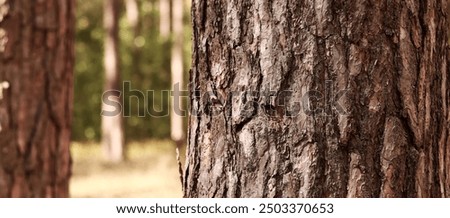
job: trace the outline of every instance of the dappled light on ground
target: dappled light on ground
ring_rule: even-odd
[[[182,196],[174,145],[169,141],[148,141],[144,142],[128,143],[127,154],[128,160],[119,164],[108,164],[103,160],[101,148],[99,144],[91,143],[73,143],[71,148],[73,159],[73,173],[70,185],[70,193],[72,198],[87,197],[101,198],[105,197],[154,198],[158,197],[165,198]]]

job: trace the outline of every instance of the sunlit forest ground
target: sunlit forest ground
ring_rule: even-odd
[[[128,143],[127,156],[128,160],[122,163],[114,165],[105,163],[102,157],[102,151],[100,145],[96,143],[73,143],[71,148],[73,161],[73,173],[70,186],[71,197],[95,197],[100,198],[107,197],[130,198],[157,198],[182,197],[181,188],[174,146],[168,141],[153,141],[138,142]]]

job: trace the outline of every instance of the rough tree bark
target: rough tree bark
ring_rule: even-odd
[[[104,0],[104,27],[106,32],[105,39],[105,53],[104,62],[105,72],[104,91],[119,90],[121,81],[119,66],[119,39],[118,34],[119,28],[118,24],[119,16],[119,0]],[[112,116],[102,116],[102,145],[106,159],[111,162],[119,162],[123,160],[123,150],[124,140],[123,127],[122,114],[118,115]],[[103,111],[114,111],[103,101],[102,108]],[[121,96],[111,96],[110,100],[121,103]]]
[[[184,190],[185,197],[450,197],[450,145],[449,74],[447,66],[446,11],[447,0],[408,1],[404,0],[384,1],[305,0],[257,1],[222,0],[206,1],[194,0],[192,11],[194,29],[193,40],[193,63],[191,75],[191,110],[187,167],[185,171]]]
[[[0,0],[0,83],[5,80],[9,85],[8,89],[0,90],[4,94],[0,98],[0,197],[69,197],[68,188],[71,171],[71,162],[69,148],[71,127],[73,70],[74,62],[74,0],[53,0],[35,1],[21,0],[17,1],[5,0]]]

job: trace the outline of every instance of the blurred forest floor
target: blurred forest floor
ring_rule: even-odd
[[[104,162],[100,145],[95,143],[78,143],[74,142],[71,147],[73,162],[73,173],[70,186],[70,191],[71,197],[78,198],[106,198],[110,197],[117,198],[175,198],[182,197],[181,185],[179,177],[175,151],[174,147],[170,141],[152,141],[136,142],[128,143],[127,154],[127,160],[119,164],[108,164]]]

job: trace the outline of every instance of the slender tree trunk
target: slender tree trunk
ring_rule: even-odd
[[[229,0],[207,1],[194,0],[192,11],[194,29],[193,42],[194,51],[191,78],[191,111],[187,167],[185,171],[184,192],[186,197],[450,197],[450,147],[449,72],[447,66],[446,0],[414,1],[397,0],[391,1],[332,1],[292,0],[270,1],[266,0],[248,1]]]
[[[170,0],[159,0],[159,7],[160,21],[159,19],[160,25],[159,23],[160,35],[165,39],[166,39],[170,36],[171,24],[170,26],[171,21],[170,17],[171,12],[170,7]]]
[[[35,1],[21,0],[17,1],[3,0],[0,4],[0,130],[0,197],[69,197],[68,189],[71,172],[70,146],[73,84],[74,48],[74,0],[53,0]]]
[[[141,22],[139,8],[139,4],[137,0],[125,0],[126,14],[128,22],[130,26],[131,31],[133,35],[133,40],[131,49],[132,55],[132,73],[140,73],[140,65],[139,67],[140,59],[140,46],[141,46],[139,41],[141,32],[141,28],[140,26]]]
[[[172,16],[173,38],[173,42],[171,52],[171,74],[172,88],[174,88],[174,96],[181,96],[180,90],[184,88],[183,75],[183,8],[183,0],[174,0],[172,7]],[[181,98],[177,97],[178,98],[172,98],[171,123],[171,138],[177,145],[179,148],[184,142],[184,137],[185,139],[183,124],[183,116],[181,113],[181,104],[182,106]]]
[[[136,30],[138,26],[139,22],[140,13],[139,12],[139,8],[137,0],[125,0],[126,14],[128,22],[132,30]]]
[[[112,90],[119,90],[121,81],[119,67],[119,39],[118,35],[119,5],[119,0],[104,0],[104,26],[106,31],[105,44],[105,57],[104,61],[105,71],[105,78],[104,89],[105,91]],[[114,116],[102,116],[102,144],[106,159],[112,162],[119,162],[123,160],[123,151],[124,137],[123,133],[122,114]],[[113,96],[109,99],[116,102],[121,102],[121,96]],[[110,109],[104,102],[102,106],[104,111],[109,111]]]

